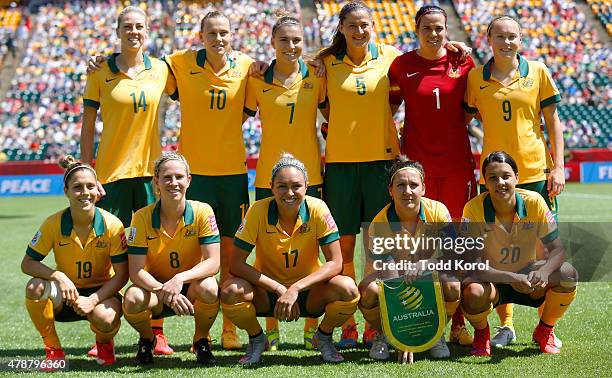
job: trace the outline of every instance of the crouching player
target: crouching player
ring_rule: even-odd
[[[259,362],[266,343],[266,337],[256,317],[274,317],[281,321],[294,321],[301,317],[316,318],[325,314],[314,337],[324,360],[328,362],[340,362],[344,359],[336,350],[332,340],[332,333],[335,327],[341,326],[356,310],[359,297],[358,290],[352,278],[340,275],[342,268],[342,258],[337,227],[325,203],[318,199],[305,195],[307,188],[307,173],[304,164],[290,155],[285,155],[272,167],[271,184],[273,196],[256,202],[247,212],[245,219],[236,234],[230,266],[231,273],[235,276],[223,285],[221,296],[223,310],[236,326],[247,331],[250,339],[246,355],[239,360],[240,364],[254,364]],[[246,259],[256,246],[256,258],[253,266],[247,264]],[[319,246],[327,261],[322,264],[319,259]]]
[[[55,321],[65,322],[89,320],[91,330],[95,333],[98,351],[97,362],[102,365],[109,365],[115,362],[113,338],[120,328],[121,300],[118,292],[126,284],[128,277],[126,243],[123,225],[118,218],[94,205],[99,195],[96,174],[91,166],[77,161],[70,155],[59,161],[64,170],[64,191],[69,201],[69,208],[60,211],[47,218],[29,244],[21,266],[24,273],[33,277],[26,285],[26,307],[32,321],[42,337],[47,360],[63,360],[65,356],[55,329]],[[56,269],[52,269],[41,262],[53,248]]]
[[[414,237],[433,235],[437,237],[442,233],[452,238],[456,235],[448,209],[442,203],[425,197],[424,172],[420,163],[409,160],[401,154],[394,162],[391,168],[388,186],[391,202],[376,215],[369,228],[370,248],[365,277],[359,286],[361,296],[359,307],[372,329],[377,331],[369,354],[372,359],[384,360],[389,357],[388,345],[381,331],[381,322],[378,297],[379,287],[376,282],[379,279],[390,278],[404,275],[409,282],[422,274],[424,264],[437,262],[432,249],[380,251],[374,248],[374,239],[404,234]],[[460,283],[450,271],[439,274],[445,300],[446,313],[450,316],[456,312],[460,302]],[[430,349],[430,355],[434,358],[446,358],[451,356],[443,335],[438,342]],[[417,269],[389,271],[381,268],[381,261],[387,263],[397,263],[402,260],[414,263]]]
[[[535,192],[516,188],[518,181],[518,170],[516,162],[506,152],[494,151],[483,160],[482,171],[488,192],[479,195],[466,204],[463,214],[462,233],[484,236],[484,249],[475,252],[475,258],[490,264],[490,269],[478,271],[464,281],[462,306],[466,317],[475,328],[472,356],[491,356],[489,327],[487,317],[493,307],[503,304],[512,303],[535,307],[543,306],[539,322],[533,333],[533,340],[537,342],[542,353],[558,354],[560,350],[555,344],[554,324],[561,318],[576,295],[577,272],[565,259],[565,251],[559,236],[556,222],[542,196]],[[548,259],[536,262],[536,246],[539,238],[549,252]]]
[[[195,201],[187,201],[185,195],[191,181],[188,164],[181,154],[166,151],[154,164],[154,183],[159,195],[159,201],[137,211],[134,215],[128,238],[129,272],[133,285],[126,291],[124,305],[124,317],[140,335],[136,359],[139,364],[152,363],[155,338],[151,326],[151,320],[174,315],[194,315],[195,333],[193,339],[193,347],[198,364],[214,364],[215,360],[210,348],[209,331],[218,313],[218,285],[214,275],[219,271],[219,234],[212,208],[207,204]]]

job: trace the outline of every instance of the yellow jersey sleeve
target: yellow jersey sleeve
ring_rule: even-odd
[[[83,102],[84,106],[88,106],[99,110],[100,104],[100,96],[101,98],[100,89],[100,82],[101,76],[100,71],[91,73],[87,77],[86,85],[83,98]]]
[[[467,113],[472,114],[476,114],[478,111],[476,97],[477,91],[475,90],[475,86],[478,85],[479,77],[482,77],[482,68],[480,67],[471,70],[468,74],[468,81],[464,98],[464,109]]]
[[[559,91],[555,85],[549,70],[543,63],[538,63],[537,66],[539,69],[539,74],[540,82],[539,86],[540,104],[540,108],[543,108],[552,104],[557,103],[561,101],[561,97]]]
[[[120,220],[115,218],[105,217],[106,224],[107,230],[110,240],[110,257],[112,263],[119,263],[127,261],[127,250],[128,246],[124,228]]]
[[[247,80],[245,100],[244,109],[244,113],[245,113],[252,117],[256,114],[258,108],[257,97],[257,88],[260,87],[256,84],[258,79],[249,76]]]
[[[309,206],[313,206],[314,207],[313,212],[316,229],[316,236],[320,246],[326,245],[340,239],[337,226],[329,209],[324,202],[313,198],[312,201],[312,205],[309,202]]]
[[[255,206],[257,203],[248,209],[245,216],[235,235],[234,241],[234,245],[248,252],[251,252],[255,246],[258,238],[260,218],[265,218],[265,214],[259,211],[260,209],[264,209],[264,206]]]
[[[42,261],[49,253],[53,247],[56,239],[56,236],[59,232],[59,225],[55,216],[51,216],[45,220],[28,245],[26,252],[27,255],[38,261]]]
[[[215,216],[212,207],[205,203],[199,203],[195,201],[191,201],[192,204],[196,213],[196,217],[198,226],[198,236],[200,245],[218,243],[220,242],[220,236]]]
[[[538,238],[545,244],[549,243],[553,241],[559,237],[558,226],[553,214],[548,207],[545,201],[540,195],[534,196],[537,202],[538,216],[539,221],[537,225],[538,225]]]
[[[470,200],[464,207],[461,221],[459,234],[464,237],[470,237],[474,238],[483,235],[483,231],[481,228],[484,222],[484,217],[482,204],[483,200],[483,195],[487,194],[482,194]]]
[[[148,251],[147,234],[147,221],[144,210],[148,208],[144,208],[134,214],[129,231],[128,238],[128,253],[131,254],[146,255]]]

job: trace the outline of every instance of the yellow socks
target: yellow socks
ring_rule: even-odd
[[[224,313],[236,326],[247,331],[250,337],[256,335],[262,331],[256,316],[256,310],[252,302],[240,302],[232,305],[223,303],[220,304]]]
[[[455,313],[460,304],[460,300],[455,300],[457,301],[445,301],[445,307],[447,318],[447,322]]]
[[[55,324],[53,308],[53,304],[51,299],[37,300],[26,298],[25,303],[31,319],[36,328],[39,332],[43,340],[44,346],[59,349],[61,348],[58,336],[55,329]]]
[[[358,297],[351,301],[337,301],[327,304],[325,308],[325,314],[319,328],[324,332],[329,334],[329,333],[333,332],[333,329],[345,323],[348,319],[353,317],[353,315],[356,310],[360,298]]]
[[[496,311],[499,317],[501,325],[504,326],[508,326],[513,327],[513,304],[509,303],[507,304],[503,304],[496,307]]]
[[[123,306],[123,311],[124,317],[129,323],[139,334],[141,338],[151,340],[155,337],[152,330],[151,323],[152,314],[151,310],[147,310],[137,313],[131,314],[126,311],[125,306]]]
[[[196,300],[194,304],[194,313],[195,327],[194,342],[206,337],[209,337],[209,332],[215,320],[218,313],[219,307],[219,301],[209,304]]]
[[[546,294],[541,317],[541,321],[547,325],[554,326],[556,323],[563,315],[576,296],[576,292],[575,288],[572,292],[557,292],[551,289],[546,292]]]
[[[96,342],[101,343],[107,343],[111,341],[118,332],[120,328],[121,322],[119,321],[115,327],[115,328],[108,332],[104,332],[95,327],[95,326],[91,321],[90,324],[90,329],[95,333],[96,337]]]
[[[482,330],[486,328],[488,324],[488,319],[487,321],[488,316],[492,311],[492,304],[488,309],[480,313],[476,314],[470,314],[464,311],[463,309],[464,315],[476,330]]]

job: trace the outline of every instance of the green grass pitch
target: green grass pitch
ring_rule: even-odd
[[[166,320],[165,330],[176,353],[168,357],[157,357],[152,367],[142,368],[135,365],[133,359],[138,334],[124,321],[116,340],[117,364],[111,367],[100,367],[84,355],[95,339],[86,322],[58,324],[57,329],[69,362],[69,371],[61,374],[71,376],[145,375],[150,376],[304,376],[369,376],[431,375],[472,376],[610,376],[612,365],[610,361],[611,317],[610,282],[581,283],[577,298],[557,327],[556,334],[564,341],[561,356],[543,355],[531,341],[531,333],[537,322],[536,309],[515,306],[515,325],[518,337],[516,345],[502,349],[494,349],[491,358],[470,357],[468,348],[451,345],[451,358],[443,361],[430,360],[428,353],[416,353],[414,365],[399,365],[391,361],[386,363],[374,362],[368,358],[367,350],[361,348],[344,352],[346,362],[337,365],[323,364],[318,353],[302,349],[302,322],[281,325],[281,350],[264,354],[264,362],[260,367],[244,368],[237,366],[237,361],[243,352],[222,352],[218,343],[212,344],[219,364],[215,367],[201,368],[194,363],[195,357],[188,352],[193,330],[193,319],[173,317]],[[44,355],[40,338],[31,323],[24,305],[24,286],[28,279],[20,270],[19,266],[28,242],[46,216],[68,204],[64,197],[16,198],[0,198],[0,257],[3,265],[0,281],[4,295],[0,296],[0,361],[4,367],[10,359],[41,359]],[[559,200],[560,221],[583,222],[612,222],[612,185],[569,184]],[[220,316],[211,331],[214,339],[220,338]],[[490,318],[491,327],[498,325],[497,315],[492,314]],[[363,319],[358,314],[358,321],[363,328]],[[242,341],[246,342],[246,335],[241,333]],[[1,368],[0,374],[5,374],[7,368]]]

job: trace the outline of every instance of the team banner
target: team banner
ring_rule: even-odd
[[[383,329],[387,339],[396,349],[407,352],[420,352],[430,349],[440,338],[444,331],[446,316],[442,291],[436,271],[425,274],[417,280],[407,284],[402,277],[377,282],[380,288],[379,297]]]

